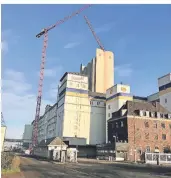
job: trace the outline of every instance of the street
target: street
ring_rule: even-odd
[[[152,166],[148,167],[143,165],[136,165],[120,163],[107,164],[91,163],[76,163],[78,164],[70,163],[65,164],[57,163],[52,163],[45,160],[38,160],[34,158],[22,157],[21,158],[21,170],[23,173],[25,178],[32,178],[30,177],[39,178],[66,178],[70,177],[81,178],[89,177],[94,178],[134,178],[134,177],[139,178],[150,178],[154,177],[167,178],[171,177],[171,167],[160,167],[156,168],[156,166]]]

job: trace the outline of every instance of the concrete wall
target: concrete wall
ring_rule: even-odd
[[[46,110],[44,114],[40,119],[38,122],[38,144],[41,140],[51,138],[56,136],[57,132],[56,134],[56,129],[57,123],[56,125],[57,119],[57,103],[47,109]]]
[[[159,94],[160,104],[164,107],[171,112],[171,73],[169,74],[168,74],[158,79]]]
[[[66,79],[66,84],[61,87],[66,90],[64,93],[61,97],[58,102],[58,107],[57,114],[58,112],[57,126],[57,130],[58,136],[62,131],[62,136],[65,137],[77,137],[86,138],[86,142],[88,145],[89,141],[89,137],[90,117],[90,106],[88,96],[88,78],[80,75],[71,74],[67,74]],[[59,95],[62,90],[63,89],[59,89]]]
[[[106,106],[105,100],[93,99],[90,98],[91,105],[90,126],[90,144],[94,145],[96,144],[100,144],[105,142],[105,138],[106,122],[106,111],[105,104]]]
[[[85,74],[88,76],[89,82],[89,90],[94,92],[105,93],[108,88],[114,85],[114,56],[112,52],[108,51],[104,51],[100,49],[96,49],[96,57],[89,62],[86,67],[81,64],[80,71],[81,74]]]

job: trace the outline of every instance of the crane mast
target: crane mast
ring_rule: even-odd
[[[36,109],[35,119],[34,121],[33,130],[32,147],[37,145],[38,127],[38,122],[40,115],[41,100],[42,96],[43,81],[44,77],[44,72],[46,56],[46,52],[48,41],[48,32],[59,25],[67,21],[73,17],[79,14],[83,11],[90,7],[92,5],[85,5],[85,6],[78,10],[79,11],[74,12],[70,15],[65,17],[61,20],[57,21],[55,24],[43,29],[43,30],[35,36],[38,38],[39,38],[44,35],[43,46],[41,62],[40,73],[39,83],[38,90],[37,102]]]

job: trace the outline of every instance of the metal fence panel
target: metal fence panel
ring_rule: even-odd
[[[145,153],[145,162],[149,164],[157,164],[157,157],[159,161],[159,163],[166,164],[171,164],[171,153]]]

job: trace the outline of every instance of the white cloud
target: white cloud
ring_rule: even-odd
[[[115,67],[116,76],[117,75],[120,77],[127,77],[131,76],[131,75],[133,71],[131,64],[126,64],[122,65],[119,65]]]
[[[23,73],[17,71],[11,70],[6,70],[4,74],[3,80],[2,85],[3,83],[2,92],[2,110],[6,124],[7,124],[7,130],[6,137],[11,138],[21,138],[22,134],[24,131],[24,124],[28,124],[31,123],[35,116],[36,106],[36,100],[37,96],[31,91],[32,85],[27,82],[25,77]],[[41,109],[41,114],[43,114],[45,106],[48,104],[52,104],[51,101],[47,100],[42,100]]]
[[[7,41],[2,41],[1,44],[1,51],[4,53],[8,52],[8,45]]]
[[[96,28],[95,27],[95,32],[98,33],[105,32],[109,32],[114,26],[115,25],[114,22],[109,23],[103,25],[103,26]]]
[[[72,42],[67,44],[63,47],[66,49],[74,48],[75,47],[81,44],[78,42]]]
[[[1,49],[3,53],[7,53],[9,51],[10,45],[15,45],[17,44],[20,37],[21,36],[17,36],[16,33],[15,35],[11,29],[6,29],[8,30],[3,30],[2,33],[1,45]]]

